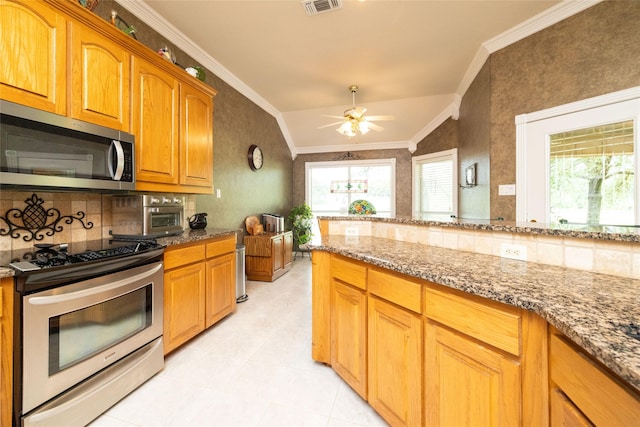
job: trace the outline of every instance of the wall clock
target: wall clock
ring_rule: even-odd
[[[248,153],[248,160],[250,168],[254,171],[256,171],[262,168],[264,160],[263,155],[261,148],[256,145],[250,145]]]

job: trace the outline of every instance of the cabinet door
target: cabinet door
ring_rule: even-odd
[[[484,345],[432,322],[427,322],[425,329],[425,365],[424,370],[425,392],[424,403],[426,426],[475,426],[514,426],[521,425],[521,377],[519,363]]]
[[[330,361],[331,300],[331,281],[329,273],[331,262],[331,256],[329,252],[323,251],[313,251],[311,259],[312,269],[312,298],[311,302],[312,306],[312,359],[318,362],[329,364],[331,360]]]
[[[549,399],[550,401],[550,427],[589,427],[593,425],[566,396],[563,392],[556,388],[551,391]]]
[[[63,115],[66,113],[66,19],[45,3],[38,1],[12,1],[0,0],[0,51],[3,57],[0,67],[0,95],[2,99]]]
[[[206,314],[205,327],[209,327],[227,315],[233,312],[236,306],[235,289],[235,254],[226,254],[214,258],[207,261],[207,284],[205,293],[206,297]]]
[[[332,280],[331,311],[331,364],[333,368],[363,399],[367,399],[367,367],[366,362],[367,358],[366,349],[367,301],[365,292],[336,280]]]
[[[127,50],[108,38],[101,36],[92,29],[74,22],[71,26],[71,100],[71,113],[72,117],[89,122],[128,132],[130,131],[130,54]]]
[[[14,283],[12,276],[0,279],[0,425],[5,426],[11,426],[13,378],[13,305]]]
[[[283,261],[284,267],[293,262],[293,235],[290,231],[283,234]]]
[[[165,273],[164,280],[164,353],[168,353],[195,336],[205,329],[205,262],[200,262],[171,270]]]
[[[272,249],[271,253],[272,255],[272,266],[274,274],[283,269],[285,265],[284,262],[284,239],[283,235],[276,235],[271,239]]]
[[[181,119],[180,142],[180,184],[204,187],[210,187],[213,192],[213,99],[208,95],[186,84],[181,83]]]
[[[179,178],[178,113],[179,106],[178,102],[179,86],[175,78],[158,68],[135,57],[133,61],[132,108],[133,132],[136,138],[136,181],[165,184],[178,184]],[[140,189],[154,189],[145,187]]]
[[[368,305],[368,399],[371,406],[391,425],[422,426],[422,320],[421,316],[369,295]]]

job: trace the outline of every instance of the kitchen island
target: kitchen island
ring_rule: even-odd
[[[424,348],[418,357],[424,357],[424,369],[435,367],[427,363],[432,351],[426,343],[438,341],[430,331],[433,325],[453,329],[446,319],[433,314],[433,301],[446,301],[448,297],[437,297],[449,293],[462,302],[468,298],[474,303],[493,308],[494,303],[507,320],[510,315],[514,319],[514,346],[510,349],[499,342],[489,344],[497,348],[497,354],[509,353],[518,357],[506,358],[523,368],[518,381],[522,383],[523,397],[530,399],[536,385],[527,381],[527,363],[534,361],[539,374],[538,388],[555,387],[554,350],[560,337],[588,357],[623,389],[625,398],[631,396],[629,407],[640,407],[638,396],[640,389],[640,342],[637,329],[640,322],[640,310],[637,297],[640,281],[636,279],[534,262],[519,261],[495,256],[490,243],[485,242],[487,254],[444,247],[454,232],[458,243],[465,245],[465,236],[477,239],[506,239],[501,233],[518,233],[532,245],[528,230],[498,223],[496,231],[491,224],[446,224],[408,220],[341,218],[322,218],[320,223],[323,236],[313,241],[314,259],[314,359],[331,364],[340,373],[333,354],[340,339],[340,326],[335,324],[334,317],[341,319],[336,303],[344,302],[346,293],[359,289],[347,297],[354,308],[360,294],[362,304],[368,305],[368,335],[359,351],[370,354],[381,351],[365,344],[372,340],[374,304],[380,304],[380,283],[372,287],[371,277],[381,273],[420,285],[424,291],[415,293],[413,298],[418,299],[414,313],[424,315]],[[636,245],[635,232],[615,234],[596,231],[535,229],[534,233],[556,238],[583,239],[579,243],[590,246],[592,239],[608,242],[614,240],[616,245]],[[541,389],[538,394],[540,402],[529,407],[524,402],[519,421],[535,419],[544,424],[550,421],[545,418],[531,418],[531,414],[556,402],[554,393]],[[425,371],[423,415],[430,421],[430,407],[426,400],[442,390],[429,386]],[[384,279],[381,285],[389,288],[382,293],[403,292],[405,288],[393,286],[394,280]],[[460,318],[468,317],[469,323],[479,322],[468,309],[458,312]],[[543,331],[532,341],[526,334],[534,328]],[[361,286],[353,277],[353,271],[364,271]],[[572,402],[587,414],[591,410],[580,407],[580,402]],[[365,390],[363,397],[371,401],[372,395]],[[364,359],[361,363],[366,366],[376,362]],[[635,249],[625,246],[622,251],[629,249],[632,258]],[[392,424],[404,422],[385,417]],[[540,347],[530,355],[528,347]],[[392,300],[393,306],[406,304],[405,297],[401,304]],[[555,417],[556,410],[551,412],[551,425]],[[344,276],[343,267],[352,272]],[[367,315],[359,319],[366,325]],[[439,246],[422,243],[435,241]],[[485,344],[487,340],[473,337]],[[513,243],[514,238],[511,234],[508,241]],[[478,230],[485,234],[473,235]],[[442,237],[451,230],[449,237]]]

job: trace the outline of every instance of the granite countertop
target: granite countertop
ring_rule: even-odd
[[[168,247],[222,236],[242,233],[242,229],[228,228],[208,228],[199,230],[187,230],[179,235],[157,238],[157,242]],[[33,251],[29,248],[16,251],[8,251],[0,252],[0,260],[2,265],[0,265],[0,279],[6,277],[11,277],[15,275],[15,271],[11,268],[6,266],[14,259],[22,257],[20,253]]]
[[[640,336],[632,337],[624,331],[638,334],[640,325],[640,280],[631,279],[491,256],[374,237],[356,237],[335,235],[314,239],[310,248],[340,254],[378,266],[535,312],[557,328],[640,392]]]
[[[460,229],[494,231],[543,235],[552,236],[627,242],[640,242],[640,226],[600,225],[595,225],[571,223],[562,224],[520,223],[495,219],[475,219],[453,218],[445,216],[384,217],[373,215],[348,215],[346,216],[318,216],[319,220],[346,221],[365,221],[382,222],[398,224],[421,225],[435,226]]]

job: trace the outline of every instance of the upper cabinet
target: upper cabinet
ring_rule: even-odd
[[[107,38],[100,35],[90,28],[74,22],[70,27],[71,98],[70,103],[72,117],[85,121],[128,132],[130,128],[129,120],[130,70],[130,53],[126,48]]]
[[[0,65],[0,92],[2,99],[30,106],[38,109],[60,114],[66,114],[66,19],[61,13],[43,2],[35,1],[12,1],[0,0],[0,52],[3,52],[3,59]]]
[[[132,131],[136,136],[136,178],[138,189],[155,184],[177,185],[179,181],[179,150],[178,137],[179,83],[172,75],[149,63],[134,57],[133,62],[132,100]]]
[[[213,144],[212,135],[213,102],[212,97],[207,95],[187,84],[182,82],[180,96],[181,100],[180,177],[181,184],[190,185],[207,188],[213,188]]]
[[[76,1],[60,1],[0,0],[0,51],[6,55],[0,66],[0,97],[6,100],[134,134],[136,139],[136,190],[205,194],[213,194],[213,101],[216,91],[188,74],[181,68],[163,59],[154,51],[137,42],[108,22],[79,5]]]

